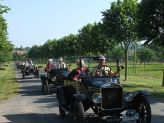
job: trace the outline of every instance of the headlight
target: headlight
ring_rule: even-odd
[[[52,78],[52,81],[56,81],[56,77],[54,75]]]
[[[94,103],[101,103],[102,97],[101,93],[95,93],[94,95],[93,93],[92,99]]]
[[[125,101],[129,102],[132,101],[133,97],[133,94],[131,92],[127,92],[125,95]]]

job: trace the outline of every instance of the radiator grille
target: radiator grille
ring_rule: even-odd
[[[102,103],[101,104],[103,109],[111,109],[118,108],[122,108],[122,88],[103,88],[102,91]]]

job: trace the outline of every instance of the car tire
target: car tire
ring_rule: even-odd
[[[61,118],[64,118],[65,117],[65,113],[66,113],[65,109],[60,106],[59,107],[59,113]]]
[[[25,79],[25,72],[23,70],[22,74],[22,78]]]
[[[136,112],[139,113],[139,119],[135,122],[138,123],[151,123],[151,109],[150,104],[147,98],[142,96],[142,97],[137,98],[135,101],[136,101],[134,105]]]
[[[84,109],[83,105],[81,101],[75,101],[74,106],[74,111],[76,118],[76,123],[85,123],[85,118]]]
[[[49,85],[47,79],[44,83],[44,92],[47,96],[48,95],[50,90],[49,89]]]

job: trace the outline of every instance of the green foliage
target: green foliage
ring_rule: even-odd
[[[146,40],[145,45],[148,44],[155,44],[160,46],[164,46],[164,1],[162,0],[142,0],[140,4],[139,15],[138,13],[139,19],[138,32],[140,36],[141,39]]]
[[[138,17],[137,19],[138,5],[137,0],[122,0],[124,1],[117,0],[117,2],[113,2],[111,5],[111,8],[103,12],[102,11],[103,17],[103,19],[102,19],[104,27],[106,27],[105,29],[106,35],[107,35],[111,38],[118,43],[120,43],[123,49],[124,49],[125,59],[125,80],[127,79],[127,75],[128,57],[128,51],[129,45],[137,40],[137,31]]]
[[[11,60],[12,56],[11,51],[12,53],[13,47],[13,45],[8,41],[7,32],[7,25],[6,21],[3,16],[3,13],[7,13],[9,9],[8,7],[0,5],[0,62]]]
[[[143,47],[139,49],[138,53],[137,53],[139,58],[141,62],[149,62],[156,59],[156,55],[155,51],[151,49],[146,47]]]
[[[121,47],[118,47],[118,46],[114,48],[110,51],[109,52],[108,54],[114,61],[119,60],[119,61],[123,59],[124,58],[123,55],[124,57],[124,52]]]

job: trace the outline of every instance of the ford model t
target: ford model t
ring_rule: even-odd
[[[85,123],[87,120],[88,113],[88,109],[92,109],[91,113],[92,115],[90,116],[96,116],[98,119],[107,121],[116,122],[118,123],[122,121],[134,121],[137,123],[151,123],[151,110],[149,102],[146,96],[150,95],[146,92],[142,91],[126,92],[124,91],[122,86],[119,81],[119,72],[121,68],[121,67],[116,66],[118,67],[117,72],[118,73],[106,74],[109,69],[111,73],[111,68],[106,64],[107,65],[102,65],[102,69],[95,68],[97,62],[93,62],[98,58],[90,57],[83,57],[79,60],[82,60],[89,65],[86,65],[89,69],[86,74],[81,72],[81,75],[77,81],[73,81],[68,76],[68,79],[64,81],[64,86],[62,86],[58,87],[57,92],[57,98],[59,102],[59,112],[61,117],[65,116],[67,112],[73,114],[73,115],[78,123]],[[96,75],[98,71],[99,75]]]
[[[48,71],[45,72],[47,73],[41,74],[40,79],[41,77],[41,83],[42,87],[41,87],[43,92],[46,94],[49,94],[51,90],[51,88],[56,88],[58,86],[62,86],[64,83],[65,78],[68,76],[69,72],[68,68],[67,67],[63,68],[61,68],[57,67],[57,63],[58,65],[57,61],[56,63],[57,59],[54,60],[56,60],[54,64],[53,62],[54,67],[53,68],[48,70]]]
[[[39,71],[38,67],[33,64],[31,60],[21,65],[20,70],[21,68],[22,77],[23,79],[27,76],[33,75],[35,78],[39,78]],[[29,63],[28,64],[28,62],[29,62]]]

